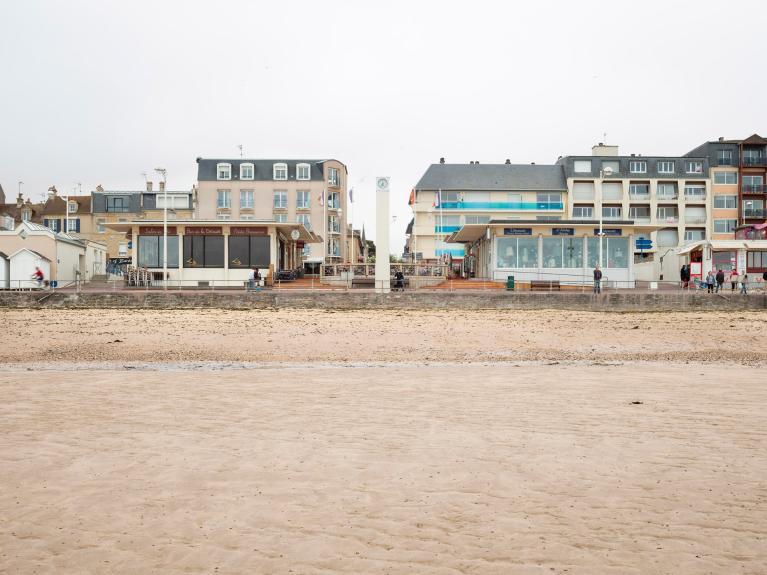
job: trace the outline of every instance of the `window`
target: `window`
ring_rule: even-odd
[[[659,221],[672,222],[677,222],[678,218],[677,208],[668,206],[658,206],[657,211],[657,217]]]
[[[701,185],[686,185],[684,188],[684,194],[686,199],[697,200],[701,200],[705,199],[705,186]]]
[[[593,206],[577,206],[577,205],[573,207],[573,219],[593,219]]]
[[[657,241],[658,247],[677,247],[679,243],[678,229],[674,228],[668,228],[657,231]]]
[[[650,220],[650,206],[630,206],[629,211],[629,220]]]
[[[217,214],[216,219],[219,220],[231,220],[231,215],[229,214]]]
[[[254,190],[240,190],[240,209],[252,209],[254,206]]]
[[[508,193],[508,202],[514,205],[511,207],[515,207],[521,208],[522,200],[522,194],[518,193]]]
[[[690,174],[703,174],[703,166],[702,162],[698,161],[686,161],[686,172]]]
[[[644,183],[640,184],[629,184],[629,192],[630,198],[636,199],[647,198],[649,199],[649,184]]]
[[[763,218],[765,213],[764,208],[764,201],[760,199],[756,200],[752,200],[744,200],[742,204],[744,217],[749,218]]]
[[[340,209],[340,200],[338,192],[333,192],[328,194],[328,201],[327,205],[328,209]]]
[[[120,196],[107,196],[106,201],[106,212],[125,213],[130,211],[129,202],[127,198]]]
[[[737,172],[714,172],[714,183],[722,185],[732,185],[737,184]]]
[[[614,175],[620,172],[620,161],[602,161],[602,169],[604,173],[610,169]]]
[[[765,161],[764,151],[760,149],[744,149],[743,152],[742,164],[747,166],[752,165],[764,165]]]
[[[274,221],[278,223],[286,223],[287,221],[287,214],[283,213],[276,213],[278,214],[274,214]]]
[[[275,190],[273,194],[273,205],[274,209],[285,209],[288,207],[287,192],[286,190]]]
[[[544,237],[542,240],[542,250],[543,268],[563,268],[562,238],[558,237]]]
[[[465,215],[465,224],[487,224],[490,220],[490,216],[486,215]]]
[[[119,243],[118,246],[118,256],[122,257],[127,256],[128,252],[128,248],[127,243]]]
[[[542,210],[562,210],[561,195],[557,193],[537,193],[536,195],[537,209]]]
[[[277,163],[273,165],[273,180],[288,180],[288,169],[286,163]]]
[[[742,178],[743,192],[759,192],[764,190],[763,185],[763,176],[759,175],[743,175]]]
[[[684,242],[691,242],[703,240],[705,239],[705,230],[701,229],[686,229],[684,235]]]
[[[230,197],[231,195],[230,190],[217,190],[217,208],[222,209],[229,209],[231,206],[231,201]]]
[[[602,182],[602,197],[603,201],[621,201],[623,198],[623,187],[621,182]]]
[[[142,235],[138,237],[138,266],[146,268],[163,268],[163,236],[146,236]],[[168,254],[167,263],[168,267],[178,268],[178,236],[174,236],[169,235],[167,239],[168,247]]]
[[[729,233],[734,232],[737,225],[737,219],[714,219],[714,233]]]
[[[251,163],[241,163],[240,166],[240,180],[254,180],[254,165]]]
[[[614,237],[608,237],[606,240],[606,264],[608,268],[628,268],[628,238]]]
[[[737,195],[714,195],[714,208],[719,209],[737,209]]]
[[[686,207],[684,211],[685,223],[689,225],[690,224],[705,224],[707,219],[706,216],[706,208],[702,206],[698,207]]]
[[[296,209],[310,209],[310,191],[306,190],[298,190],[296,197]]]
[[[620,206],[602,206],[602,215],[603,219],[615,220],[619,220],[621,218],[621,214],[622,210]]]
[[[441,191],[440,194],[441,202],[445,203],[455,203],[463,201],[462,194],[456,191]]]
[[[631,173],[646,173],[647,169],[646,162],[642,161],[632,160],[634,161],[630,161],[629,167]]]
[[[69,218],[68,220],[64,220],[67,222],[67,232],[71,232],[80,233],[80,222],[79,218]]]
[[[97,218],[96,221],[96,229],[97,233],[105,233],[105,227],[106,219],[104,218]]]
[[[234,269],[245,269],[253,267],[266,268],[270,266],[270,238],[267,236],[229,236],[228,241],[228,248],[229,268]]]
[[[227,163],[217,163],[217,180],[231,180],[231,164]]]
[[[189,196],[185,194],[183,195],[175,195],[167,194],[167,205],[168,209],[189,209]],[[165,200],[166,194],[157,194],[156,199],[156,205],[157,209],[163,209],[165,206]]]
[[[675,169],[675,162],[671,161],[657,161],[657,169],[658,173],[664,173],[669,174],[674,173]]]
[[[595,187],[593,182],[573,182],[573,199],[578,200],[594,200],[595,191]]]
[[[22,211],[22,221],[30,221],[31,219],[31,211],[27,209],[26,209]]]
[[[717,160],[719,165],[733,165],[733,154],[732,150],[717,150]]]
[[[340,185],[339,174],[338,169],[334,168],[328,168],[328,185],[336,187]]]
[[[332,215],[327,217],[328,225],[328,232],[336,233],[340,233],[340,225],[339,220],[337,216]]]
[[[657,188],[657,197],[661,199],[677,199],[678,197],[676,186],[676,184],[670,183],[658,183]]]
[[[592,165],[590,160],[574,160],[574,172],[579,173],[591,173]]]
[[[336,237],[330,237],[328,244],[328,255],[335,257],[340,257],[341,253],[340,252],[340,239]]]
[[[184,262],[183,267],[188,268],[224,268],[224,237],[221,235],[206,235],[194,236],[186,235],[183,239],[183,244]]]
[[[244,214],[240,216],[240,219],[244,221],[253,221],[256,219],[254,215],[250,214]]]
[[[296,180],[310,180],[310,175],[311,169],[309,164],[305,163],[299,163],[296,167]]]
[[[501,268],[538,268],[538,239],[534,237],[500,237],[497,239],[496,262],[496,267]]]
[[[767,252],[761,251],[748,251],[747,254],[747,270],[751,270],[755,268],[767,268]]]
[[[76,202],[69,202],[68,205],[68,209],[69,213],[76,213],[77,211],[78,206]]]
[[[304,225],[304,226],[307,230],[311,230],[311,226],[310,215],[308,214],[298,214],[296,218],[297,223]]]
[[[436,221],[435,232],[442,233],[452,232],[458,230],[461,225],[461,217],[458,215],[441,215],[443,216],[436,215]]]
[[[60,219],[43,219],[43,225],[51,230],[55,232],[60,232]]]

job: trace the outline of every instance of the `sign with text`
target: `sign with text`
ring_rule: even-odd
[[[163,226],[139,226],[139,235],[150,236],[163,236]],[[177,235],[177,226],[168,226],[167,231],[168,235]]]
[[[268,235],[268,228],[265,226],[252,226],[248,227],[244,226],[231,226],[230,229],[230,235],[235,236],[264,236]]]
[[[563,236],[561,235],[570,236],[574,236],[574,228],[552,228],[552,235],[555,236]]]
[[[185,235],[222,235],[222,226],[185,226]]]
[[[518,228],[504,228],[504,235],[532,235],[532,228]]]
[[[619,228],[603,228],[602,233],[606,236],[621,236],[623,231]],[[594,228],[594,235],[597,236],[599,235],[599,228]]]

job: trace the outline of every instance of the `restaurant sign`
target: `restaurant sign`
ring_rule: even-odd
[[[204,235],[222,235],[222,226],[185,226],[185,235],[199,236]]]
[[[230,229],[230,235],[235,236],[264,236],[268,235],[268,228],[265,226],[253,226],[249,227],[243,226],[231,226]]]
[[[506,235],[532,235],[532,228],[514,228],[504,228],[503,232],[505,236]]]
[[[619,228],[603,228],[602,233],[606,236],[621,236],[623,231]],[[594,235],[599,237],[599,228],[594,228]]]
[[[552,228],[552,235],[555,236],[563,236],[561,235],[570,236],[574,236],[574,228]]]
[[[146,236],[163,236],[163,226],[139,226],[139,235]],[[177,226],[167,226],[167,235],[177,235]]]

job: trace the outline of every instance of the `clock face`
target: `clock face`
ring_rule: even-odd
[[[299,231],[294,229],[291,233],[291,237],[294,241],[299,239],[300,235],[300,233]]]
[[[377,179],[377,187],[382,190],[388,188],[388,178],[382,177],[381,177]]]

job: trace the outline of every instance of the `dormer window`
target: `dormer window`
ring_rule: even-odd
[[[69,202],[68,205],[68,209],[69,213],[76,213],[77,211],[77,203],[75,202]]]
[[[26,209],[22,211],[22,221],[30,221],[31,219],[31,210],[26,210]]]
[[[227,163],[217,163],[217,180],[231,180],[231,164]]]
[[[310,176],[311,170],[310,165],[306,163],[299,163],[296,167],[296,180],[310,180]]]
[[[286,163],[277,163],[273,165],[273,180],[288,180],[288,168]]]
[[[240,180],[254,180],[254,165],[251,163],[241,163],[240,166]]]

